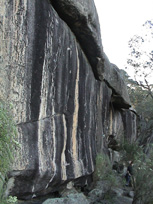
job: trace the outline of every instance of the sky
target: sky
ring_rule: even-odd
[[[97,10],[99,18],[101,30],[102,42],[104,49],[104,51],[108,57],[110,61],[111,62],[115,64],[121,69],[125,67],[126,61],[129,51],[128,46],[128,42],[135,34],[139,34],[140,30],[142,29],[142,25],[148,20],[149,20],[153,19],[153,0],[94,0]]]

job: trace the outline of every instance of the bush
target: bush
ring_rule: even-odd
[[[128,162],[127,161],[131,160],[134,162],[133,171],[134,169],[133,184],[134,195],[133,204],[152,204],[153,202],[153,190],[152,192],[153,186],[153,147],[152,149],[149,154],[150,155],[145,154],[142,148],[136,143],[128,143],[127,141],[121,145],[122,161]]]
[[[9,196],[7,199],[1,200],[0,199],[1,203],[2,204],[16,204],[17,202],[18,201],[16,196]]]
[[[135,195],[134,197],[133,204],[138,204],[136,203],[143,204],[152,204],[153,202],[153,150],[151,150],[150,155],[147,155],[142,152],[137,154],[137,160],[135,161],[134,170],[134,181],[135,179],[134,186]]]
[[[126,140],[124,141],[120,144],[121,161],[122,160],[124,162],[132,161],[134,162],[137,158],[138,153],[141,153],[142,152],[142,148],[139,146],[137,142],[133,143],[130,143],[130,142]]]
[[[15,124],[13,120],[13,117],[11,113],[11,106],[5,104],[4,102],[0,101],[0,190],[1,188],[0,195],[0,199],[2,199],[3,191],[4,191],[3,187],[6,177],[7,172],[10,170],[11,165],[13,161],[13,156],[17,145],[16,138],[17,133]]]
[[[103,180],[103,181],[107,181],[108,189],[111,190],[111,188],[118,185],[118,181],[115,173],[112,169],[112,165],[110,160],[108,156],[104,154],[98,154],[96,158],[96,165],[94,175],[94,181]]]

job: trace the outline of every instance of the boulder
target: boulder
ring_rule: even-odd
[[[62,198],[48,199],[44,202],[41,204],[79,204],[77,203],[84,204],[89,204],[88,200],[87,199],[82,193],[77,193],[79,194],[70,194],[66,197]]]
[[[94,189],[93,190],[89,192],[88,197],[88,198],[90,202],[91,203],[95,203],[99,201],[99,200],[103,200],[104,198],[104,191],[105,190],[96,188]]]
[[[115,204],[124,204],[122,203],[127,204],[132,204],[133,200],[133,199],[128,197],[122,196],[118,196],[120,197],[115,198],[113,202]]]

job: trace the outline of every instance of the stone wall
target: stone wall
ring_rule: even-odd
[[[11,1],[7,0],[0,0],[0,23],[1,21],[0,38],[1,47],[0,54],[0,99],[8,101],[13,104],[14,118],[16,122],[18,130],[18,139],[21,146],[17,153],[12,172],[10,172],[7,192],[20,198],[29,199],[33,197],[57,191],[61,185],[73,180],[90,176],[94,170],[96,154],[107,150],[110,134],[119,139],[125,135],[128,138],[135,138],[135,132],[128,131],[131,126],[135,130],[135,118],[131,120],[130,103],[125,84],[120,75],[118,68],[111,64],[103,51],[100,39],[100,30],[97,15],[93,1],[76,1],[22,0]],[[67,15],[69,8],[77,15]]]

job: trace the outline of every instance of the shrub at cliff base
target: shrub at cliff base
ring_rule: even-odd
[[[13,159],[13,155],[15,154],[15,150],[18,145],[15,139],[17,134],[16,127],[11,114],[11,109],[10,105],[6,105],[4,102],[0,101],[0,203],[13,203],[14,198],[12,198],[10,197],[6,202],[6,198],[4,202],[3,197],[4,197],[3,194],[5,189],[4,185],[6,178],[7,173],[10,169]],[[12,201],[10,200],[13,199]]]
[[[123,162],[128,163],[128,161],[133,161],[137,160],[138,153],[139,155],[142,151],[142,148],[139,146],[137,142],[133,143],[128,142],[130,141],[125,140],[121,142],[120,147],[121,159]]]
[[[131,204],[153,204],[153,146],[151,149],[149,153],[150,154],[145,154],[143,148],[141,147],[136,143],[130,143],[126,141],[121,146],[122,161],[126,162],[130,160],[134,162],[133,169],[134,174],[132,179],[133,181],[134,196],[133,203]]]
[[[112,169],[112,164],[108,156],[104,154],[98,154],[96,158],[96,164],[95,171],[93,176],[94,182],[99,181],[101,180],[105,182],[106,180],[107,184],[106,183],[107,187],[107,191],[105,195],[106,195],[108,198],[110,194],[113,187],[117,187],[119,184],[119,182],[117,178],[116,174]]]
[[[135,193],[133,201],[133,204],[153,204],[153,147],[152,149],[149,154],[150,155],[147,155],[142,152],[137,154],[137,159],[135,160],[134,171],[134,189]]]

